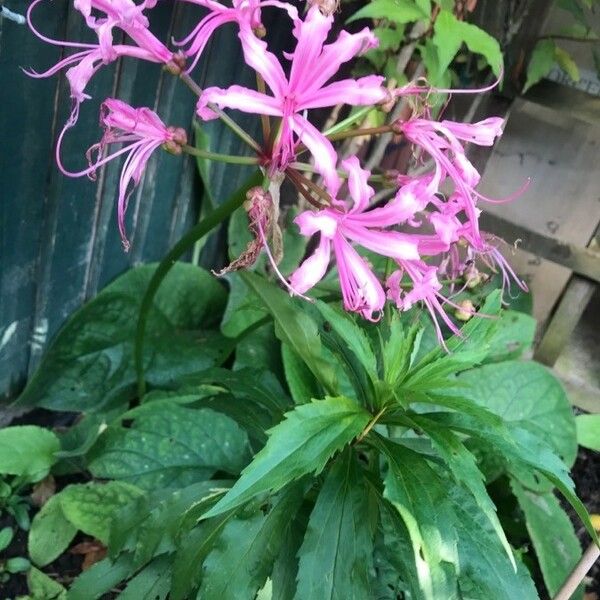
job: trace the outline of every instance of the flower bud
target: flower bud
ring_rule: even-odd
[[[465,299],[458,304],[459,308],[455,312],[455,316],[458,320],[463,321],[468,321],[475,313],[475,307],[470,299]]]
[[[472,289],[478,286],[483,280],[482,274],[480,272],[474,264],[468,264],[463,273],[463,277],[467,288]]]

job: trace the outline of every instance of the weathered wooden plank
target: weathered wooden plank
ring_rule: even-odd
[[[29,67],[42,70],[60,58],[60,50],[42,43],[30,33],[26,27],[5,19],[0,19],[0,129],[2,133],[0,155],[0,397],[14,393],[22,384],[26,373],[32,336],[32,322],[36,291],[35,275],[39,258],[40,225],[45,209],[45,188],[52,147],[54,102],[57,85],[57,79],[35,80],[27,77],[19,67]],[[37,20],[48,36],[58,38],[65,37],[66,3],[55,4],[41,4],[36,12]],[[6,7],[20,14],[25,4],[15,0],[6,0]],[[35,336],[43,335],[43,325]]]

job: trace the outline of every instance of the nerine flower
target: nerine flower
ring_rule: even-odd
[[[298,14],[296,8],[287,3],[276,0],[233,0],[232,6],[227,6],[215,0],[185,0],[189,2],[207,8],[209,12],[182,41],[175,42],[179,46],[189,46],[185,51],[185,55],[194,59],[186,71],[191,72],[198,62],[210,38],[217,28],[227,23],[247,23],[251,30],[261,37],[264,35],[264,27],[261,20],[261,8],[265,6],[274,6],[286,10],[292,19],[298,19]]]
[[[289,279],[292,291],[301,294],[316,285],[324,276],[330,261],[332,248],[335,256],[345,310],[358,312],[368,319],[374,320],[374,315],[382,309],[386,300],[384,289],[367,262],[354,248],[350,242],[354,242],[378,254],[398,260],[419,260],[418,244],[408,235],[393,231],[382,231],[383,227],[396,224],[406,210],[404,200],[399,200],[395,209],[385,213],[383,209],[367,210],[374,192],[367,182],[370,173],[362,169],[356,156],[341,162],[349,174],[348,187],[352,203],[336,200],[334,206],[315,212],[306,210],[295,218],[302,234],[308,237],[320,232],[320,240],[314,253],[305,260]]]
[[[383,77],[369,76],[353,79],[346,79],[327,84],[343,64],[360,53],[377,45],[377,40],[367,27],[354,35],[343,31],[334,43],[325,44],[334,17],[322,15],[317,6],[312,6],[304,20],[295,19],[294,34],[298,43],[291,57],[291,72],[287,77],[279,61],[267,48],[266,43],[257,38],[248,24],[242,22],[239,34],[246,63],[260,74],[271,91],[272,96],[237,85],[224,89],[214,87],[206,88],[198,101],[197,114],[204,119],[215,118],[208,104],[213,103],[220,107],[281,118],[281,127],[271,156],[271,169],[282,171],[294,159],[298,143],[303,143],[314,156],[316,168],[323,177],[329,193],[335,197],[342,183],[336,171],[337,155],[331,143],[305,116],[305,111],[316,108],[330,107],[342,103],[353,105],[371,105],[385,101],[389,95],[382,85]]]
[[[102,104],[100,123],[106,129],[100,143],[95,144],[86,152],[91,165],[81,172],[71,172],[61,167],[63,173],[71,177],[88,176],[94,178],[98,168],[123,154],[127,154],[120,176],[117,212],[119,229],[126,251],[129,246],[125,229],[125,215],[132,186],[139,184],[148,161],[155,150],[162,146],[171,152],[177,154],[181,153],[181,146],[187,143],[187,135],[184,129],[166,126],[155,112],[147,108],[134,108],[119,99],[108,99]],[[105,148],[112,144],[123,144],[124,146],[111,154],[103,156]],[[95,154],[98,158],[93,160]]]
[[[51,76],[65,68],[70,87],[70,93],[73,103],[73,110],[58,140],[57,157],[60,161],[59,151],[65,132],[77,122],[80,104],[90,97],[85,91],[90,80],[101,67],[110,63],[123,56],[135,58],[157,63],[172,64],[175,68],[173,53],[148,30],[148,21],[142,11],[155,5],[158,0],[147,0],[137,5],[131,0],[75,0],[74,5],[83,15],[88,26],[97,33],[98,44],[80,43],[55,40],[40,33],[32,22],[32,11],[42,0],[34,0],[27,11],[27,19],[30,28],[36,36],[48,43],[66,48],[73,48],[79,50],[73,54],[64,58],[45,72],[26,71],[28,75],[38,78]],[[115,27],[123,31],[134,41],[136,45],[113,44],[113,31]],[[103,13],[102,17],[93,16],[92,10]]]

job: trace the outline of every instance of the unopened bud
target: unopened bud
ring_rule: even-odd
[[[168,130],[170,135],[170,139],[166,141],[163,145],[163,149],[172,154],[177,155],[181,155],[182,151],[182,147],[187,144],[187,133],[183,128],[179,127],[169,127]]]
[[[466,268],[463,274],[463,276],[467,288],[472,289],[478,286],[483,281],[482,275],[475,265],[471,263]]]
[[[458,304],[459,308],[455,312],[455,316],[458,320],[463,321],[468,321],[472,317],[475,312],[475,307],[470,299],[465,299]]]

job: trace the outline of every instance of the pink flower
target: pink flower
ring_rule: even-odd
[[[299,226],[302,234],[308,236],[320,232],[320,241],[314,253],[306,259],[292,275],[290,281],[293,292],[301,294],[316,285],[325,275],[330,259],[332,247],[336,260],[345,310],[358,312],[368,319],[374,320],[374,314],[383,308],[386,298],[383,287],[364,258],[359,255],[350,242],[354,242],[378,254],[398,260],[419,260],[418,244],[408,235],[392,231],[383,231],[373,226],[381,227],[396,224],[397,215],[391,212],[387,216],[380,213],[374,216],[377,210],[366,211],[374,191],[367,183],[370,173],[362,169],[356,157],[351,157],[341,164],[349,173],[348,187],[353,204],[350,208],[347,203],[336,200],[335,207],[327,208],[317,212],[307,211],[298,215],[295,221]]]
[[[192,63],[187,69],[188,73],[193,70],[200,58],[210,38],[217,28],[227,23],[246,23],[252,31],[262,35],[264,31],[264,27],[261,21],[261,7],[266,6],[275,6],[287,11],[292,19],[298,19],[298,14],[296,8],[289,4],[275,0],[233,0],[233,6],[229,7],[214,0],[187,0],[185,1],[205,7],[210,11],[194,28],[187,37],[177,43],[178,46],[185,46],[189,44],[189,48],[185,51],[185,55],[194,57]]]
[[[136,185],[140,183],[147,163],[153,152],[161,146],[175,154],[181,153],[181,146],[187,143],[187,136],[185,130],[166,126],[156,113],[147,108],[134,108],[117,99],[108,99],[102,104],[100,123],[106,130],[100,142],[92,146],[87,153],[91,166],[81,172],[70,172],[60,166],[66,176],[76,177],[87,175],[95,179],[96,170],[110,161],[126,153],[127,155],[123,165],[119,183],[118,208],[118,223],[125,250],[130,246],[126,236],[124,219],[131,190],[131,184]],[[106,156],[102,156],[106,147],[111,144],[125,144],[122,148]],[[94,163],[91,157],[95,154],[99,157]]]
[[[337,155],[330,141],[303,116],[305,110],[333,106],[339,103],[354,105],[369,105],[379,103],[387,99],[388,93],[382,86],[383,77],[373,76],[342,80],[327,84],[343,64],[361,52],[377,45],[377,39],[367,28],[353,35],[343,31],[334,43],[324,44],[334,19],[330,16],[324,16],[315,5],[309,10],[305,20],[295,19],[294,34],[298,42],[291,58],[291,71],[287,78],[278,59],[267,49],[267,45],[256,37],[247,23],[241,23],[240,37],[246,63],[260,74],[272,92],[272,96],[236,85],[223,89],[214,87],[205,89],[197,105],[198,115],[204,119],[214,118],[214,114],[208,106],[209,102],[224,107],[281,118],[281,126],[271,157],[272,169],[282,171],[294,159],[298,143],[302,142],[314,156],[316,167],[323,176],[328,190],[333,197],[338,193],[341,181],[336,171]]]
[[[83,15],[88,26],[95,31],[98,37],[98,44],[78,43],[51,39],[39,32],[32,22],[32,11],[43,0],[34,0],[27,11],[27,19],[30,28],[36,36],[48,43],[66,48],[77,48],[77,52],[61,60],[45,72],[25,71],[28,75],[38,78],[51,76],[68,67],[66,75],[69,82],[73,108],[71,115],[59,137],[58,154],[65,132],[77,122],[80,103],[91,97],[84,92],[92,76],[102,67],[123,56],[127,56],[157,63],[171,64],[176,69],[173,53],[149,31],[147,18],[141,12],[146,8],[152,8],[158,0],[146,0],[137,6],[132,0],[75,0],[75,6]],[[136,45],[113,44],[113,31],[115,27],[123,31],[134,41]],[[104,13],[103,17],[92,16],[92,10]]]
[[[409,141],[421,148],[431,156],[435,163],[434,174],[430,181],[430,191],[433,195],[447,176],[454,182],[455,191],[452,208],[443,210],[432,222],[439,234],[449,242],[457,228],[457,221],[453,218],[459,211],[464,210],[474,236],[479,236],[478,218],[480,213],[476,208],[476,199],[482,197],[474,188],[479,183],[480,175],[466,156],[462,141],[490,147],[502,132],[503,119],[497,118],[490,118],[475,124],[458,123],[445,120],[438,123],[426,119],[414,118],[399,125],[399,129]]]

